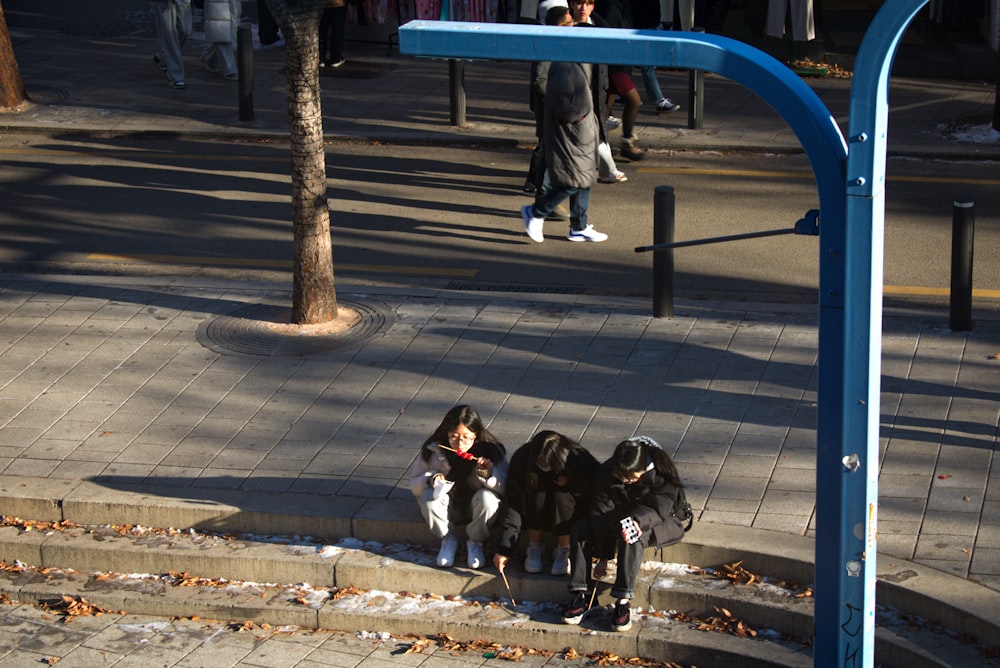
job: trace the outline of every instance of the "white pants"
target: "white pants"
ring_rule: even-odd
[[[472,519],[465,529],[467,539],[482,542],[488,541],[491,536],[491,523],[498,513],[501,505],[500,497],[492,491],[487,489],[483,489],[476,492],[472,498]],[[438,499],[434,499],[434,488],[429,488],[417,500],[421,513],[425,519],[431,533],[437,537],[442,538],[454,530],[448,518],[448,509],[450,501],[450,495],[442,494]]]
[[[618,172],[617,167],[613,157],[611,146],[606,142],[599,142],[598,147],[599,174],[613,176]]]
[[[795,41],[809,41],[815,39],[813,4],[812,0],[769,0],[766,31],[768,35],[780,38],[784,36],[786,12],[790,5],[791,10],[792,26],[792,36]]]

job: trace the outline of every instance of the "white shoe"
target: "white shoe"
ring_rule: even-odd
[[[448,534],[442,540],[441,547],[436,560],[437,566],[445,568],[450,567],[454,564],[455,557],[458,547],[458,540],[454,534]]]
[[[527,573],[536,574],[542,571],[543,546],[539,543],[529,543],[526,552],[525,563],[524,568]]]
[[[521,208],[522,217],[524,224],[525,230],[529,237],[534,241],[540,243],[544,241],[543,231],[544,219],[533,217],[533,205],[526,205]]]
[[[620,127],[621,123],[621,119],[618,118],[611,115],[609,115],[606,122],[606,128],[609,132]]]
[[[486,562],[483,543],[479,541],[468,540],[466,545],[467,549],[467,562],[469,567],[475,569],[480,569]]]
[[[570,547],[557,546],[554,553],[554,557],[552,567],[550,572],[553,575],[561,576],[570,574],[571,570],[570,557]]]
[[[584,230],[573,230],[572,228],[567,236],[568,241],[579,242],[583,241],[590,242],[602,242],[608,239],[608,235],[595,230],[592,225],[588,225]]]
[[[659,113],[671,113],[678,110],[681,106],[675,103],[674,103],[668,98],[662,98],[656,103],[656,108]]]

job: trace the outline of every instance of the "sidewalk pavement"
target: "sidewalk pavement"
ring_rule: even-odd
[[[108,489],[156,490],[199,502],[237,490],[275,499],[307,493],[329,507],[356,499],[383,500],[386,514],[414,512],[404,474],[419,445],[450,406],[473,403],[512,451],[542,427],[577,437],[601,459],[622,439],[641,432],[657,439],[677,460],[700,522],[813,536],[817,318],[814,306],[680,302],[672,319],[652,319],[647,301],[625,298],[338,286],[340,300],[367,313],[369,336],[310,355],[241,348],[241,310],[288,307],[289,286],[268,283],[88,276],[0,276],[0,463],[5,497],[17,494],[18,482],[49,482],[60,491],[86,481]],[[1000,462],[996,460],[1000,395],[997,390],[1000,322],[979,316],[971,333],[951,333],[945,312],[895,310],[884,313],[879,550],[1000,591]],[[154,44],[148,38],[89,38],[13,29],[15,49],[33,104],[0,116],[2,132],[179,134],[242,139],[286,137],[282,50],[255,51],[255,121],[238,122],[236,84],[210,75],[190,53],[186,91],[170,90],[149,58]],[[412,143],[532,142],[533,127],[524,102],[527,66],[522,63],[468,64],[469,127],[449,127],[447,64],[386,54],[384,46],[352,45],[344,71],[323,77],[326,131],[331,138]],[[958,142],[954,129],[990,122],[993,88],[983,83],[897,79],[891,84],[890,153],[955,157],[1000,158],[1000,142]],[[799,150],[783,121],[750,93],[716,76],[706,82],[705,129],[689,131],[681,114],[641,116],[640,139],[657,150]],[[845,128],[849,80],[820,79],[809,82]],[[685,73],[661,72],[665,89],[684,104]]]

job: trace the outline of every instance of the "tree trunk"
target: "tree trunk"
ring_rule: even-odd
[[[326,4],[326,0],[267,0],[267,4],[279,25],[286,44],[286,69],[291,150],[292,190],[292,210],[294,239],[292,324],[317,324],[333,320],[337,315],[337,303],[334,282],[323,133],[319,70],[319,55],[318,40],[320,16]]]
[[[26,100],[27,96],[13,50],[2,4],[0,4],[0,108],[15,108]]]

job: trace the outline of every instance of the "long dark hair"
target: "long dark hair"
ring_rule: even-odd
[[[497,447],[502,456],[506,451],[502,444],[485,426],[481,417],[473,407],[468,405],[458,405],[448,411],[437,428],[427,440],[421,446],[421,456],[424,461],[429,461],[432,452],[429,446],[439,444],[445,444],[449,443],[448,434],[453,432],[460,425],[464,426],[476,435],[475,443],[489,443]]]
[[[523,481],[523,490],[525,494],[532,494],[539,488],[541,468],[537,464],[542,461],[548,470],[547,472],[557,476],[565,472],[567,459],[573,451],[582,449],[581,445],[572,439],[557,432],[549,430],[543,430],[534,435],[523,447],[527,450],[527,458]]]
[[[617,478],[622,478],[637,472],[645,472],[652,467],[660,475],[679,487],[683,487],[677,469],[673,461],[657,442],[648,437],[640,436],[621,441],[616,448],[611,459],[612,474]]]

